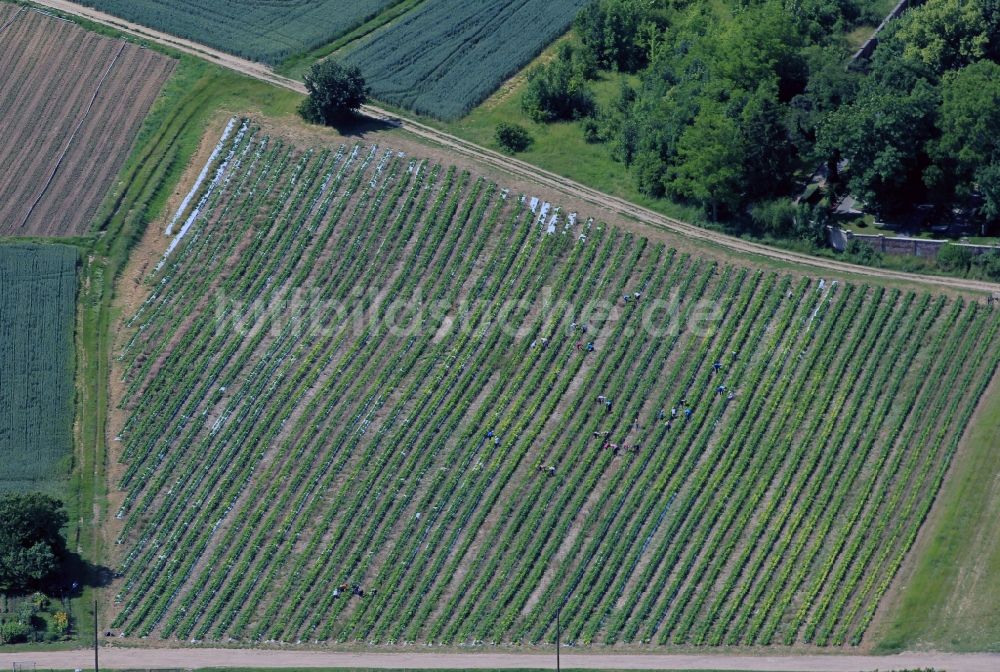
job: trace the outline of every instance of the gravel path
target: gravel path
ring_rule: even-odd
[[[1000,284],[973,280],[920,275],[856,265],[779,249],[733,237],[670,218],[619,198],[608,195],[520,160],[499,153],[417,122],[397,117],[375,106],[365,106],[363,111],[370,116],[387,121],[417,136],[447,148],[454,152],[540,185],[554,189],[599,208],[610,210],[656,228],[673,232],[687,238],[721,246],[736,252],[755,255],[781,262],[791,262],[815,268],[821,271],[910,282],[917,282],[964,291],[991,293],[1000,291]],[[37,4],[82,17],[204,58],[212,62],[258,79],[302,93],[306,90],[302,83],[276,74],[267,67],[208,47],[121,19],[67,0],[34,0]]]
[[[420,669],[509,669],[528,668],[555,669],[554,656],[538,654],[478,653],[366,653],[230,649],[105,649],[100,652],[101,667],[108,669],[143,668],[261,667],[284,668],[334,667]],[[765,672],[867,672],[929,667],[950,672],[997,672],[1000,668],[1000,654],[907,653],[891,656],[819,655],[762,656],[627,654],[588,654],[564,653],[561,657],[562,667],[568,669],[666,670],[673,669],[740,670]],[[57,652],[0,653],[0,669],[10,669],[12,662],[34,662],[38,668],[93,669],[93,652],[88,650]]]

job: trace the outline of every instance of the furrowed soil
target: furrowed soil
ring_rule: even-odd
[[[171,59],[137,45],[99,36],[69,22],[32,10],[21,10],[5,5],[0,8],[0,26],[6,26],[0,34],[0,115],[7,121],[0,153],[0,164],[9,167],[0,178],[0,234],[19,236],[69,236],[86,234],[96,210],[122,164],[141,123],[176,63]]]

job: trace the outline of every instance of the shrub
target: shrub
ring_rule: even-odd
[[[57,611],[53,617],[53,622],[55,629],[59,634],[64,635],[69,631],[69,614],[63,611]]]
[[[853,240],[848,244],[847,252],[853,262],[863,265],[874,266],[880,266],[882,259],[882,254],[870,246],[857,240]]]
[[[755,204],[750,211],[751,218],[759,231],[778,236],[789,236],[795,229],[798,210],[795,205],[786,199],[776,199],[778,200],[765,201]]]
[[[530,146],[533,140],[528,131],[522,126],[505,122],[501,122],[496,126],[495,137],[498,144],[504,151],[512,153],[524,151]]]
[[[582,123],[583,136],[586,143],[591,144],[596,144],[602,142],[603,140],[600,133],[600,126],[596,120],[592,118],[587,118]]]
[[[942,269],[949,271],[955,271],[964,273],[968,271],[972,262],[972,254],[966,249],[950,244],[946,244],[941,247],[937,257],[937,260]]]
[[[7,622],[0,625],[0,644],[14,644],[26,642],[31,634],[31,629],[27,624],[16,622]]]
[[[50,602],[49,598],[41,592],[35,592],[31,597],[31,602],[36,610],[41,611],[48,609]]]

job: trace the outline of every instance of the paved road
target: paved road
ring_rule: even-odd
[[[420,123],[398,117],[375,106],[365,106],[364,112],[370,116],[388,121],[411,133],[465,157],[478,161],[528,181],[566,194],[576,200],[632,218],[649,226],[670,231],[687,238],[708,242],[739,252],[753,254],[774,260],[791,262],[815,268],[821,272],[856,275],[922,283],[972,292],[1000,292],[1000,284],[971,280],[926,276],[860,266],[778,249],[740,239],[676,220],[596,190],[522,161],[479,146],[470,142]],[[85,18],[201,57],[236,71],[302,93],[306,92],[302,83],[276,74],[264,65],[236,57],[200,44],[145,27],[66,0],[34,0],[36,4]]]
[[[100,655],[101,667],[108,669],[142,668],[261,667],[282,668],[335,667],[433,669],[482,669],[555,668],[553,655],[494,653],[369,653],[227,649],[103,649]],[[925,668],[929,667],[950,672],[999,672],[1000,654],[927,654],[907,653],[891,656],[817,655],[777,656],[623,654],[590,654],[564,653],[561,660],[563,668],[635,670],[708,669],[740,670],[764,672],[865,672]],[[93,669],[93,652],[89,650],[77,651],[0,654],[0,669],[10,669],[12,662],[34,662],[38,668]]]

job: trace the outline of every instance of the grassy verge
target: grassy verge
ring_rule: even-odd
[[[274,68],[275,72],[288,77],[301,80],[312,64],[327,57],[354,42],[365,37],[373,32],[412,10],[425,0],[399,0],[397,3],[387,8],[377,16],[332,42],[305,53],[292,56]]]
[[[1000,499],[1000,463],[997,459],[996,445],[1000,430],[1000,391],[993,389],[987,393],[954,464],[952,473],[944,484],[922,540],[918,540],[918,553],[910,569],[899,576],[900,590],[884,622],[876,627],[873,638],[881,651],[891,652],[912,648],[1000,652],[1000,568],[1000,528],[997,524],[997,504]]]

